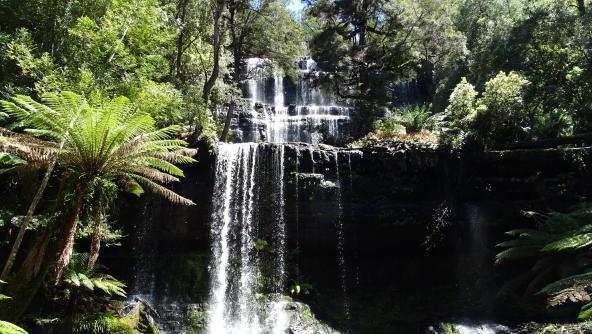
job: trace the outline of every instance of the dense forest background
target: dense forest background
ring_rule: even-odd
[[[404,1],[367,0],[361,1],[308,1],[303,13],[291,13],[283,0],[246,1],[242,0],[114,1],[5,1],[0,2],[0,53],[2,57],[0,89],[3,99],[18,93],[37,97],[47,92],[69,90],[82,94],[94,104],[120,96],[128,98],[137,112],[150,114],[160,126],[183,123],[186,135],[218,139],[222,135],[228,106],[241,104],[240,83],[250,75],[241,70],[246,58],[257,57],[270,59],[287,73],[294,76],[298,58],[309,53],[318,63],[323,74],[317,84],[331,86],[338,98],[358,107],[355,138],[378,128],[396,132],[399,124],[407,124],[408,131],[433,130],[445,119],[447,128],[459,129],[487,143],[547,138],[588,132],[591,125],[591,25],[587,5],[584,0]],[[416,102],[426,103],[422,108],[410,109],[402,98],[401,84],[410,82],[417,83]],[[438,114],[428,125],[421,121]],[[385,116],[391,116],[377,125],[377,120]]]
[[[297,62],[308,55],[317,63],[313,84],[333,93],[332,100],[353,109],[351,136],[339,142],[325,138],[324,143],[355,148],[383,141],[430,143],[431,147],[482,152],[560,138],[588,138],[592,130],[592,8],[589,0],[302,0],[303,10],[292,13],[288,0],[0,0],[0,175],[0,226],[3,237],[0,312],[3,320],[17,322],[42,290],[45,310],[60,310],[55,328],[80,328],[96,321],[133,328],[114,313],[113,297],[125,297],[125,284],[101,271],[98,261],[101,246],[120,245],[124,233],[108,215],[123,191],[139,196],[147,189],[177,205],[195,204],[163,185],[185,176],[180,164],[194,163],[195,150],[187,148],[233,140],[229,128],[236,111],[254,108],[243,95],[243,85],[253,75],[244,69],[249,58],[269,59],[261,65],[294,78],[302,74]],[[565,232],[578,237],[555,249],[589,253],[591,209],[570,220],[579,229]],[[78,315],[97,313],[108,316],[100,319],[80,319]],[[589,318],[592,304],[586,304],[584,318]],[[588,270],[585,290],[591,291]],[[560,305],[574,295],[563,296]],[[590,302],[588,291],[581,300]]]

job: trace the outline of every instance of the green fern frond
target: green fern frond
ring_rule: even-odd
[[[505,260],[534,257],[538,255],[541,247],[533,246],[525,246],[523,247],[516,247],[510,248],[498,253],[496,256],[496,262],[501,262]]]
[[[18,326],[8,322],[0,320],[0,333],[5,334],[28,334],[25,330],[19,327]]]
[[[592,302],[589,302],[582,306],[578,315],[578,320],[587,320],[591,318],[592,318]]]
[[[547,285],[536,294],[551,294],[556,293],[562,290],[573,286],[577,284],[583,285],[587,285],[592,286],[592,271],[584,273],[567,277]]]
[[[592,233],[586,233],[582,234],[578,234],[570,236],[564,238],[550,243],[545,246],[542,250],[545,251],[557,252],[569,250],[575,250],[587,247],[592,245]]]

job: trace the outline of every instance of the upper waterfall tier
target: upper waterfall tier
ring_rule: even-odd
[[[335,142],[341,141],[349,137],[351,107],[337,104],[329,92],[325,91],[316,85],[314,81],[319,74],[316,70],[316,64],[312,58],[304,57],[299,61],[298,66],[300,70],[299,76],[295,79],[285,75],[272,64],[269,60],[257,58],[247,59],[243,75],[245,79],[242,86],[244,96],[249,102],[249,107],[236,113],[231,126],[235,142],[259,142],[263,141],[277,143],[302,142],[308,143]]]

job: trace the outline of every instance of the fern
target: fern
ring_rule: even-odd
[[[125,289],[126,285],[122,282],[109,275],[103,274],[98,271],[98,269],[88,269],[86,265],[88,258],[88,253],[74,253],[69,265],[64,275],[64,283],[71,287],[77,288],[95,293],[97,289],[110,296],[115,295],[122,297],[126,297]]]
[[[534,263],[530,269],[528,275],[522,275],[517,279],[508,282],[504,290],[510,285],[515,288],[525,283],[525,278],[529,279],[525,291],[539,291],[535,293],[549,296],[547,302],[549,306],[557,306],[568,302],[575,303],[586,303],[581,309],[579,318],[589,318],[592,314],[592,271],[587,267],[590,263],[592,240],[592,208],[586,204],[568,213],[553,212],[547,215],[542,215],[530,212],[523,212],[526,216],[538,219],[537,229],[519,229],[505,233],[513,238],[496,245],[503,249],[496,255],[496,262],[512,259],[533,259]]]
[[[0,320],[0,333],[5,334],[28,334],[25,330],[11,323],[3,321]]]
[[[123,318],[115,314],[99,314],[80,318],[75,321],[72,329],[72,333],[77,334],[139,334],[134,328],[134,327],[130,320],[126,318]]]
[[[186,148],[187,142],[170,138],[181,129],[177,126],[172,126],[162,129],[155,129],[153,118],[147,115],[133,114],[130,103],[125,99],[114,99],[110,102],[96,108],[89,105],[83,97],[67,91],[60,93],[43,95],[42,104],[27,96],[17,95],[9,101],[0,101],[5,111],[13,119],[14,128],[22,130],[26,135],[0,128],[0,151],[12,154],[25,160],[47,162],[54,159],[77,177],[91,180],[101,177],[118,181],[124,184],[131,184],[134,180],[153,190],[174,203],[189,205],[193,202],[165,188],[162,184],[174,181],[183,176],[183,172],[175,164],[195,162],[191,157],[195,154],[195,150]]]

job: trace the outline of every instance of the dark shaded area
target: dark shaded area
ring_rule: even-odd
[[[504,239],[504,231],[534,223],[520,216],[520,210],[563,211],[589,195],[592,183],[588,166],[592,159],[588,149],[539,150],[456,154],[411,148],[404,151],[377,148],[355,151],[326,149],[300,144],[286,146],[286,214],[289,241],[288,258],[291,283],[310,285],[310,290],[295,297],[309,303],[318,317],[338,328],[350,329],[352,333],[407,333],[422,332],[434,322],[466,319],[510,323],[551,317],[539,300],[517,293],[500,297],[497,292],[519,265],[494,265],[495,244]],[[157,303],[191,302],[202,303],[207,300],[209,239],[209,198],[213,181],[213,157],[203,148],[197,163],[187,170],[187,178],[174,189],[198,203],[196,207],[182,208],[151,200],[122,200],[118,218],[129,236],[125,246],[104,256],[116,276],[127,279],[135,293],[152,295]],[[339,265],[338,234],[338,216],[344,227],[345,270]],[[349,317],[344,314],[344,302],[349,305]],[[341,193],[341,215],[336,199]],[[337,153],[339,172],[334,167]]]

